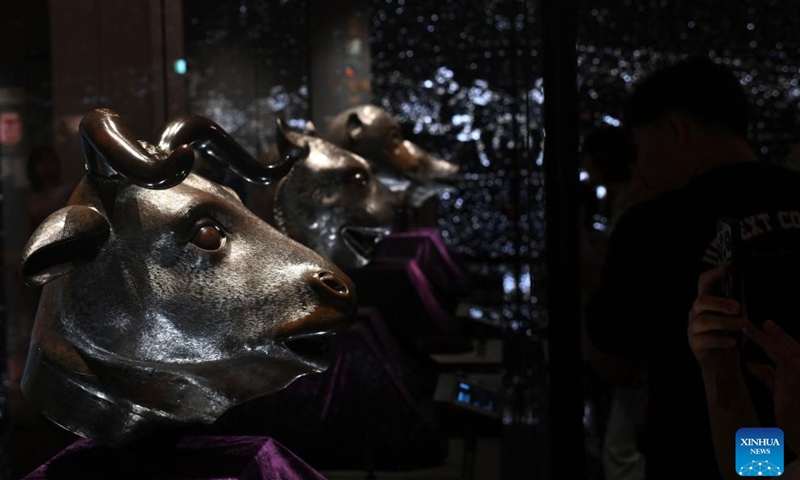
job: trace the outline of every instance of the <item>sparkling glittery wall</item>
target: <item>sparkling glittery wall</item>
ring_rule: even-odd
[[[512,260],[515,256],[534,257],[541,250],[543,238],[543,215],[540,182],[541,175],[542,93],[539,64],[536,60],[538,37],[532,33],[534,21],[532,10],[519,1],[491,0],[416,2],[401,0],[374,0],[371,33],[373,88],[375,101],[392,113],[420,145],[445,158],[461,165],[463,174],[457,193],[442,195],[440,213],[442,234],[460,255],[473,259]]]
[[[651,0],[643,2],[631,0],[579,2],[578,18],[579,34],[578,49],[580,98],[582,110],[582,126],[586,129],[601,123],[615,124],[620,116],[621,104],[633,83],[656,68],[688,55],[707,55],[731,68],[751,95],[757,118],[752,135],[752,142],[766,159],[783,162],[794,142],[800,141],[797,109],[800,96],[800,38],[796,34],[796,23],[788,20],[800,15],[800,4],[775,0],[739,0],[731,3],[708,0]]]
[[[307,2],[303,0],[249,0],[233,1],[193,0],[185,3],[185,43],[187,66],[187,95],[190,111],[211,118],[225,129],[251,153],[260,156],[269,150],[275,138],[276,120],[279,116],[297,126],[303,126],[308,118],[308,71]]]
[[[433,153],[462,166],[457,191],[440,196],[438,224],[444,239],[465,262],[481,265],[481,274],[500,277],[506,298],[500,313],[503,328],[511,342],[506,342],[508,357],[503,395],[503,424],[534,425],[541,414],[543,380],[537,367],[544,365],[541,342],[536,342],[537,334],[546,324],[541,285],[545,273],[540,260],[544,245],[543,172],[542,168],[543,114],[542,66],[539,57],[540,37],[534,3],[521,0],[441,0],[434,2],[395,0],[373,0],[371,39],[373,100],[393,114],[405,129],[406,136]],[[471,314],[478,320],[486,313],[477,308]]]

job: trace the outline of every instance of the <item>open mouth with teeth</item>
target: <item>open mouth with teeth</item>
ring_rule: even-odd
[[[345,245],[355,254],[361,259],[366,262],[372,259],[376,245],[388,235],[389,230],[385,228],[351,227],[347,226],[342,228],[342,235]]]

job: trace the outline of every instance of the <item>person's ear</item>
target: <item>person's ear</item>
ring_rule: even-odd
[[[669,130],[674,143],[678,149],[683,149],[688,143],[691,135],[690,122],[686,116],[679,113],[672,113],[667,118],[667,127]]]

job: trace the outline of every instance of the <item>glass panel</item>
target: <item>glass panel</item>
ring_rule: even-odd
[[[64,203],[86,170],[77,126],[85,114],[95,108],[109,108],[120,114],[137,139],[153,142],[167,121],[184,114],[200,114],[217,123],[256,160],[280,161],[278,118],[293,135],[314,125],[317,135],[328,139],[337,113],[364,103],[380,107],[398,122],[402,135],[427,153],[461,168],[455,179],[421,183],[418,192],[434,193],[419,205],[394,199],[395,233],[374,246],[357,236],[347,238],[379,259],[362,268],[342,267],[358,285],[360,326],[331,347],[345,359],[325,376],[305,376],[280,393],[237,406],[213,425],[197,429],[205,434],[271,435],[331,478],[363,478],[366,471],[399,470],[478,478],[509,478],[519,465],[544,469],[547,461],[529,455],[546,416],[546,310],[544,254],[543,96],[539,15],[533,1],[489,0],[418,2],[399,0],[259,0],[168,2],[138,2],[78,0],[64,3],[35,0],[0,19],[4,38],[23,34],[35,39],[28,50],[15,41],[15,67],[0,71],[0,156],[3,168],[3,239],[8,347],[12,477],[19,478],[78,438],[45,419],[20,395],[19,386],[40,291],[23,286],[17,272],[23,247],[35,226]],[[280,228],[275,217],[278,183],[263,188],[199,159],[195,171],[234,188],[250,210]],[[42,165],[38,181],[26,167],[37,159]],[[306,199],[315,200],[318,191],[309,183]],[[14,131],[21,124],[22,142],[15,144]],[[379,178],[373,157],[370,174]],[[393,189],[399,185],[381,177]]]
[[[475,291],[469,316],[479,323],[497,309],[506,352],[503,380],[503,424],[509,432],[528,432],[504,444],[505,455],[516,455],[530,446],[533,427],[540,424],[546,398],[543,341],[546,319],[543,288],[544,217],[542,151],[544,133],[542,111],[543,97],[538,20],[533,2],[507,1],[443,1],[430,3],[390,0],[373,2],[372,33],[373,66],[372,75],[375,102],[392,112],[404,127],[404,133],[434,153],[462,166],[456,191],[442,194],[438,206],[437,225],[448,245],[475,274],[495,279],[503,288],[502,304],[480,302],[480,293]],[[509,457],[507,467],[520,464],[522,456]]]
[[[462,167],[455,186],[404,217],[405,227],[436,229],[452,256],[479,281],[477,289],[456,305],[447,305],[449,317],[458,312],[485,349],[506,342],[509,361],[486,368],[469,369],[458,363],[446,367],[474,382],[477,390],[483,381],[503,407],[500,424],[533,428],[541,414],[544,357],[541,339],[546,322],[539,280],[545,277],[541,260],[544,238],[541,144],[543,140],[541,106],[543,98],[533,6],[521,1],[473,1],[467,8],[457,1],[410,5],[401,0],[368,2],[309,2],[201,2],[186,6],[187,99],[190,110],[211,117],[257,157],[275,151],[275,120],[280,117],[299,130],[311,119],[320,135],[326,136],[335,116],[345,109],[367,103],[382,107],[399,122],[404,137],[415,142],[429,153]],[[278,438],[329,468],[331,461],[288,435]],[[257,212],[262,205],[263,193],[245,188],[248,204]],[[369,410],[392,410],[394,404],[377,395]],[[352,439],[347,431],[327,436],[345,448]],[[499,457],[479,460],[497,474]],[[395,433],[401,448],[414,432]],[[263,430],[279,435],[272,425]],[[253,411],[239,414],[252,420]],[[500,437],[494,436],[496,453]],[[346,465],[353,469],[357,460]],[[373,458],[379,464],[387,459]]]

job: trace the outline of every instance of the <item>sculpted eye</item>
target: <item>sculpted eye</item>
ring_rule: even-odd
[[[367,184],[369,178],[367,172],[362,170],[358,170],[352,172],[347,176],[345,180],[350,183],[363,186]]]
[[[213,219],[203,219],[197,222],[195,232],[190,241],[193,244],[204,251],[213,252],[220,250],[225,244],[225,235],[223,231]]]
[[[356,173],[353,177],[354,182],[361,184],[365,184],[366,182],[366,176],[364,173],[360,172]]]

